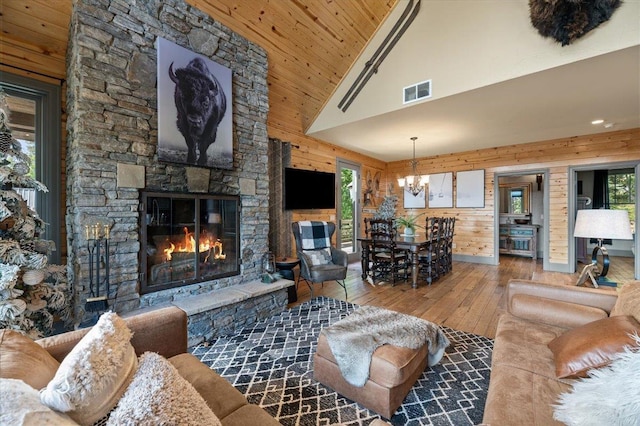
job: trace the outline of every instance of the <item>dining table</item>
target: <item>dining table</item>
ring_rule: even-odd
[[[419,252],[424,249],[428,248],[430,241],[425,234],[414,234],[414,236],[405,236],[399,233],[394,239],[397,248],[409,251],[411,255],[411,282],[412,288],[418,288],[419,260]],[[372,243],[372,239],[368,237],[361,237],[357,239],[361,245],[362,280],[366,279],[370,271],[369,265],[370,259],[370,248]]]

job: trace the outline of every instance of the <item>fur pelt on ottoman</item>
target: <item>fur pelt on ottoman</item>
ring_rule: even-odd
[[[426,344],[428,348],[428,365],[432,366],[439,362],[450,343],[439,326],[423,319],[373,306],[362,306],[347,317],[326,328],[322,332],[325,336],[345,380],[350,384],[357,387],[363,387],[368,379],[372,355],[377,348],[385,344],[413,349],[417,349]]]

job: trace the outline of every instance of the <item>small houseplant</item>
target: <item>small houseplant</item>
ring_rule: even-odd
[[[418,224],[418,218],[424,215],[424,213],[415,216],[411,214],[405,216],[396,218],[395,221],[396,226],[400,226],[404,227],[404,235],[409,236],[415,234],[416,228],[421,227],[423,228],[423,226]]]

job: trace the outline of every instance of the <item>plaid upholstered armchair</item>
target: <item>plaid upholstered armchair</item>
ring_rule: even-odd
[[[310,289],[312,299],[313,297],[313,288],[312,284],[327,281],[335,281],[345,290],[345,300],[347,296],[345,281],[348,263],[347,253],[331,246],[331,240],[336,228],[335,223],[315,221],[292,222],[292,229],[295,239],[297,256],[300,261],[300,273],[296,282],[296,289],[301,279],[305,281]]]

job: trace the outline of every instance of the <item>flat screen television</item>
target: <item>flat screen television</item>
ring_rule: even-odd
[[[310,209],[335,209],[335,173],[323,172],[291,168],[285,168],[284,175],[284,210]]]

